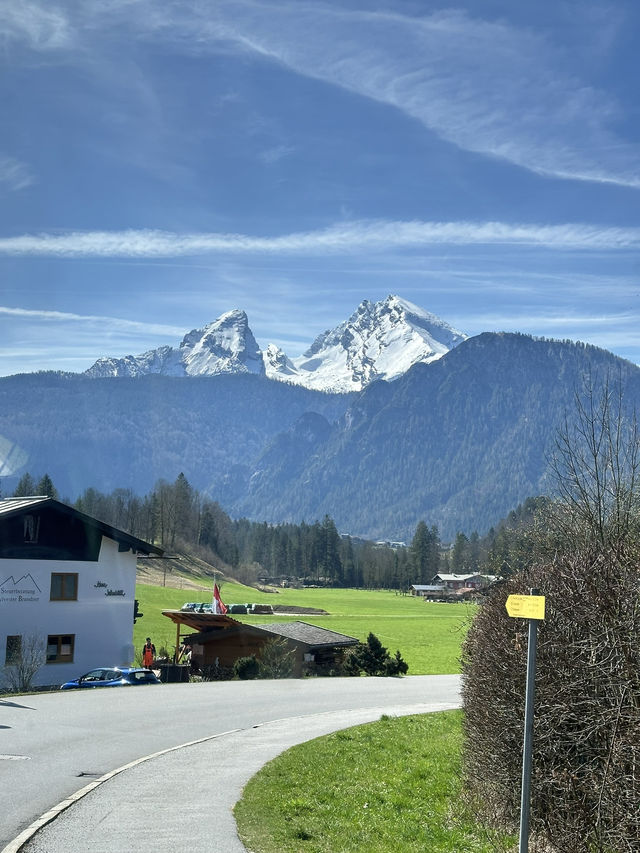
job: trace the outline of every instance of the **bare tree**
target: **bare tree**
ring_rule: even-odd
[[[22,693],[31,690],[34,677],[39,670],[46,662],[45,650],[45,639],[40,635],[34,633],[14,638],[14,644],[3,670],[3,680],[9,691]]]
[[[600,385],[589,375],[581,392],[575,393],[575,407],[572,415],[565,414],[564,423],[556,438],[554,453],[550,463],[560,501],[553,517],[556,527],[575,542],[578,538],[597,541],[602,545],[621,542],[638,529],[638,478],[640,471],[640,438],[635,410],[626,411],[621,377],[612,383],[608,375]]]

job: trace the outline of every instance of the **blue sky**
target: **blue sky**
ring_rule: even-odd
[[[319,333],[345,320],[363,299],[376,301],[393,292],[433,312],[467,334],[505,330],[594,343],[640,364],[640,103],[638,99],[640,7],[636,0],[540,0],[534,4],[506,0],[326,2],[252,0],[6,0],[0,12],[0,48],[3,131],[0,137],[0,375],[44,369],[84,371],[100,356],[123,356],[172,343],[233,308],[243,308],[260,346],[275,342],[291,356],[299,355]]]

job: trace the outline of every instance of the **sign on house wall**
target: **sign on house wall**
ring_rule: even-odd
[[[18,603],[31,603],[40,601],[42,590],[31,574],[32,573],[28,573],[21,576],[16,580],[13,573],[0,582],[0,604],[7,603],[17,604]]]

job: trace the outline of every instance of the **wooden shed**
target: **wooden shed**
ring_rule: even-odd
[[[346,649],[358,644],[358,639],[301,621],[296,621],[273,624],[249,625],[226,615],[171,610],[162,613],[177,625],[176,648],[187,640],[192,652],[191,663],[200,669],[216,665],[222,668],[231,668],[238,658],[253,655],[259,657],[263,645],[275,639],[283,639],[294,652],[294,675],[300,677],[305,674],[322,674],[339,665]]]

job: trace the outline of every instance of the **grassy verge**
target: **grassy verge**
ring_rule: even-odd
[[[473,611],[473,605],[427,603],[415,597],[399,595],[391,591],[374,590],[334,589],[283,590],[276,594],[261,593],[240,585],[225,582],[222,593],[224,602],[247,602],[305,606],[326,610],[328,614],[256,616],[250,615],[233,617],[254,624],[299,619],[364,640],[370,631],[376,634],[393,655],[398,648],[409,666],[409,674],[443,674],[459,672],[458,656],[469,616]],[[141,647],[146,636],[151,636],[158,650],[163,644],[172,650],[175,643],[175,626],[161,614],[161,610],[179,608],[187,600],[206,600],[205,594],[165,587],[138,585],[136,592],[144,617],[135,624],[134,639],[137,649]]]
[[[419,853],[490,853],[493,849],[484,831],[464,815],[460,802],[460,760],[462,712],[455,711],[409,717],[383,718],[378,722],[338,732],[294,747],[266,765],[246,786],[242,800],[234,807],[241,840],[254,853],[303,853]]]

